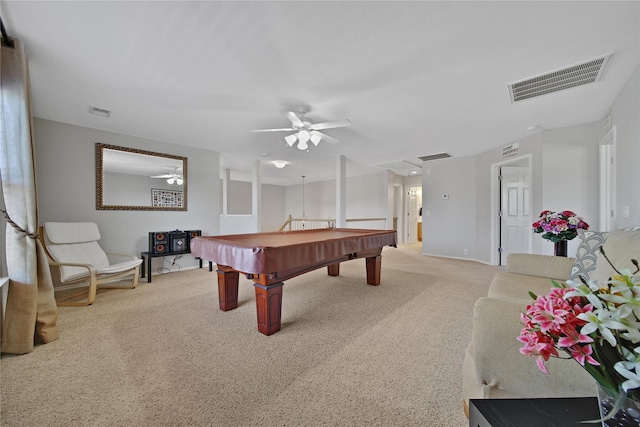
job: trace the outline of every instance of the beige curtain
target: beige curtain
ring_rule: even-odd
[[[27,59],[22,43],[15,39],[13,48],[2,45],[0,68],[0,175],[6,211],[5,216],[7,221],[6,238],[6,257],[9,282],[5,320],[2,324],[2,353],[24,354],[32,351],[35,343],[47,343],[59,338],[56,326],[58,313],[55,301],[51,276],[43,249],[37,238],[38,224],[35,170]]]

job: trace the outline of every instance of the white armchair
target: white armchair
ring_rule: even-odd
[[[49,264],[57,268],[61,284],[88,283],[88,290],[65,297],[57,301],[57,305],[69,305],[76,306],[89,305],[94,302],[98,288],[126,288],[131,289],[137,286],[140,265],[143,260],[133,255],[105,253],[98,243],[101,236],[97,224],[89,222],[64,223],[60,222],[47,222],[41,229],[40,236],[49,258]],[[133,274],[131,285],[118,285],[110,284]],[[110,258],[114,260],[118,258],[126,258],[126,260],[116,263],[110,263]],[[77,301],[77,297],[88,293],[86,300]]]

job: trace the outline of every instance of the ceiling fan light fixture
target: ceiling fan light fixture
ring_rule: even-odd
[[[308,145],[306,140],[300,140],[300,141],[297,146],[298,149],[302,150],[306,150],[308,149]]]
[[[183,184],[183,180],[179,178],[176,179],[176,183],[177,185],[181,185]]]
[[[174,182],[174,178],[169,178],[168,180],[167,178],[167,183],[169,184],[173,184]]]
[[[301,130],[298,134],[298,138],[301,144],[303,142],[306,147],[306,144],[309,140],[310,139],[310,135],[308,131],[304,130]]]
[[[296,141],[297,138],[295,134],[290,134],[292,135],[289,135],[284,138],[287,143],[290,147],[292,147]]]
[[[313,133],[315,134],[311,134],[310,139],[314,146],[317,146],[322,138],[320,135]]]

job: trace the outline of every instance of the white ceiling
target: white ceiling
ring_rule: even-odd
[[[346,155],[348,176],[379,171],[378,165],[406,160],[420,164],[417,157],[445,152],[455,157],[473,155],[529,135],[528,126],[550,129],[600,120],[640,61],[640,2],[597,1],[577,2],[430,2],[264,1],[258,2],[118,1],[0,1],[0,13],[9,34],[24,41],[31,66],[33,116],[221,152],[222,167],[249,174],[255,160],[262,159],[263,183],[299,183],[301,174],[309,181],[334,178],[337,155]],[[507,84],[612,52],[612,57],[600,82],[511,104]],[[350,119],[353,126],[325,131],[341,141],[334,145],[323,143],[307,152],[286,146],[283,133],[252,133],[252,129],[290,127],[284,113],[302,106],[311,109],[307,116],[316,122]],[[88,114],[89,105],[113,111],[109,119]],[[287,167],[278,170],[269,162],[278,159],[289,161]]]

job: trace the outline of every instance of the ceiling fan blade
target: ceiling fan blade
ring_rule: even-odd
[[[266,129],[252,130],[252,132],[268,132],[285,131],[293,131],[296,129],[290,128],[281,128],[279,129]]]
[[[325,129],[342,127],[346,127],[351,125],[351,121],[347,119],[344,120],[328,122],[313,124],[309,126],[309,129],[314,130],[320,130]]]
[[[294,125],[300,127],[304,126],[304,124],[303,122],[295,113],[291,112],[287,112],[286,114],[288,118],[292,123]]]
[[[150,176],[150,178],[171,178],[175,175],[158,175],[156,176]]]
[[[318,131],[314,131],[316,130],[310,132],[311,135],[317,135],[321,137],[323,142],[324,141],[333,144],[337,143],[338,141],[339,140],[328,135]]]

